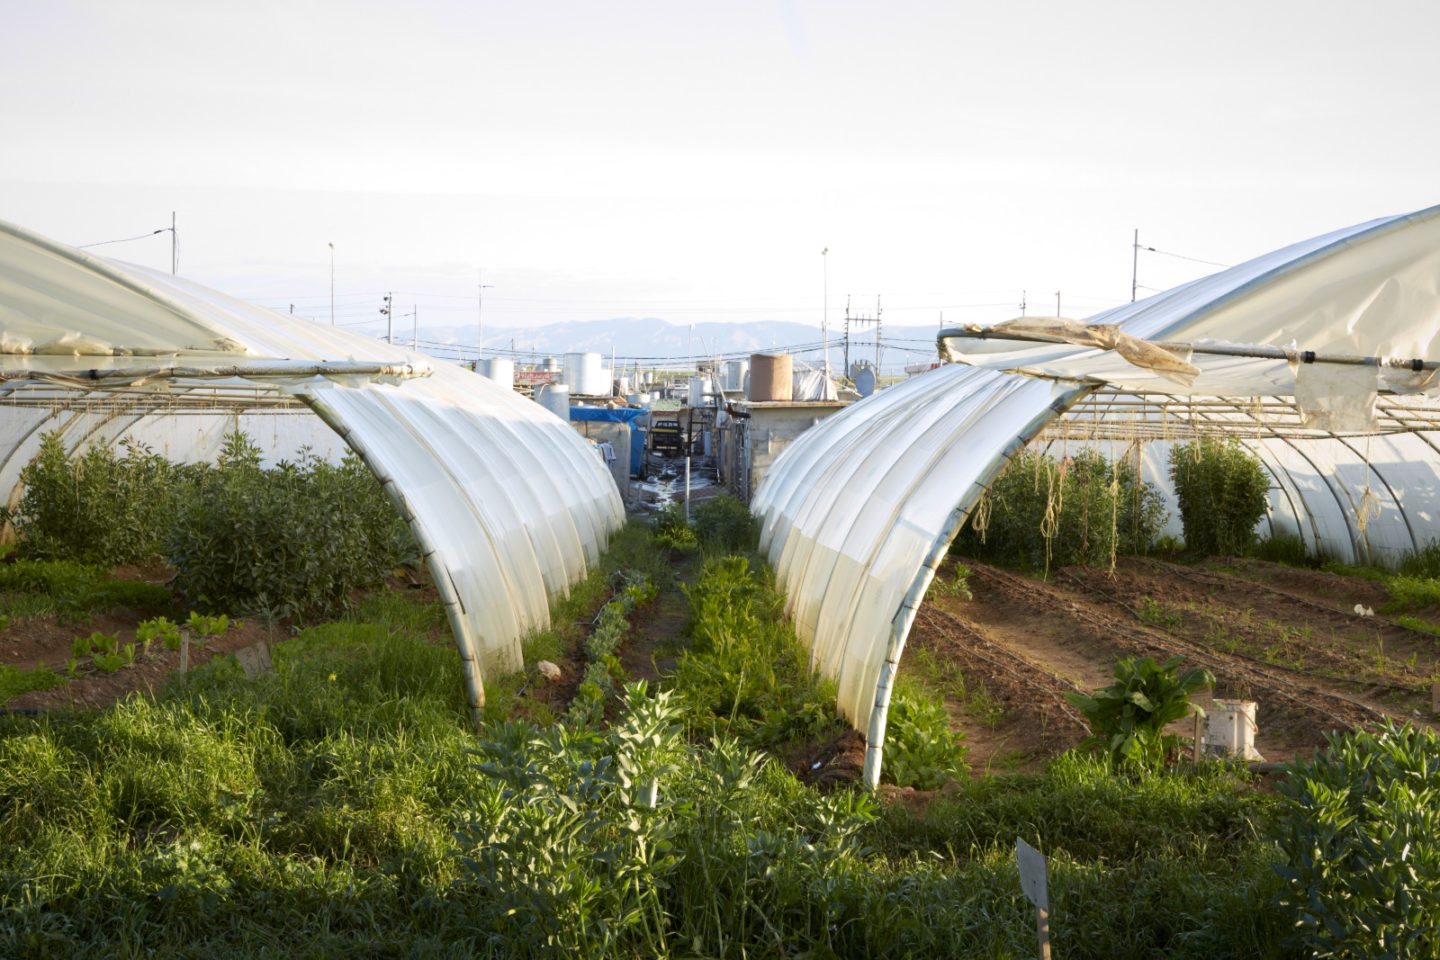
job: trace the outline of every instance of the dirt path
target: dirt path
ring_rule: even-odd
[[[1355,613],[1354,604],[1373,608],[1387,599],[1382,586],[1364,580],[1249,561],[1188,568],[1152,559],[1121,559],[1115,571],[1071,567],[1053,572],[1048,583],[971,561],[973,600],[931,595],[918,615],[901,668],[944,697],[957,729],[965,731],[974,770],[1031,769],[1088,734],[1081,716],[1063,698],[1071,690],[1091,691],[1110,682],[1116,660],[1123,656],[1184,657],[1186,665],[1208,667],[1217,676],[1215,695],[1258,702],[1257,750],[1268,759],[1289,759],[1323,745],[1325,731],[1361,725],[1386,716],[1430,723],[1430,684],[1440,677],[1440,639],[1378,615]]]

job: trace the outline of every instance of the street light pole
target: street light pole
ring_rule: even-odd
[[[478,327],[477,342],[477,358],[475,369],[479,372],[481,359],[483,359],[483,289],[494,286],[483,283],[483,271],[477,274],[477,323]]]
[[[823,290],[822,295],[822,327],[823,361],[824,376],[828,382],[830,375],[830,370],[828,356],[828,246],[822,249]],[[848,371],[842,371],[842,375],[848,375]]]

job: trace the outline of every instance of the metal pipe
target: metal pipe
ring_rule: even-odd
[[[253,364],[227,364],[210,367],[188,366],[173,364],[105,369],[99,368],[64,371],[25,370],[13,371],[0,370],[0,381],[21,380],[39,380],[63,383],[123,381],[130,382],[151,379],[272,379],[323,376],[382,376],[408,379],[431,376],[432,370],[427,364],[406,362],[308,361],[267,361]]]
[[[1178,341],[1145,341],[1169,351],[1187,351],[1198,354],[1276,360],[1308,364],[1329,364],[1386,367],[1416,371],[1440,369],[1440,361],[1430,361],[1419,358],[1388,358],[1350,355],[1320,356],[1313,351],[1295,350],[1264,344],[1206,344]],[[937,346],[944,356],[944,341],[948,339],[994,339],[1054,344],[1068,344],[1072,342],[1061,337],[1014,333],[975,326],[946,328],[937,334]],[[1100,349],[1092,346],[1074,344],[1087,349]]]

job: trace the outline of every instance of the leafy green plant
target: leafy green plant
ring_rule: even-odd
[[[927,698],[915,691],[896,690],[890,708],[885,737],[883,778],[901,787],[910,786],[923,790],[933,790],[943,786],[946,781],[962,777],[968,768],[966,761],[967,748],[962,742],[964,734],[951,732],[949,716],[943,705]]]
[[[117,652],[118,646],[118,635],[108,635],[97,631],[92,633],[88,639],[88,643],[91,650],[98,654],[112,654]]]
[[[1286,884],[1277,901],[1294,922],[1291,946],[1307,955],[1355,958],[1402,958],[1440,955],[1440,838],[1440,744],[1433,730],[1385,722],[1374,729],[1327,735],[1327,747],[1311,760],[1291,765],[1280,789],[1284,800],[1269,828],[1285,859],[1275,868]]]
[[[973,599],[973,595],[969,585],[969,579],[974,572],[963,563],[956,562],[951,577],[946,579],[937,573],[932,582],[930,593],[943,597],[954,599],[969,600]]]
[[[614,654],[629,632],[628,616],[636,607],[655,597],[655,588],[642,573],[621,574],[621,586],[597,615],[594,628],[581,647],[587,660],[580,687],[568,713],[568,720],[575,725],[597,724],[602,720],[605,701],[615,693],[615,683],[624,681],[624,669]]]
[[[684,508],[680,503],[671,503],[656,514],[652,521],[654,541],[661,546],[676,550],[685,551],[695,549],[699,543],[695,530],[686,519]]]
[[[179,650],[181,645],[181,635],[179,626],[163,616],[153,619],[142,621],[136,627],[136,638],[147,652],[151,644],[157,640],[170,650]]]
[[[121,667],[126,665],[123,655],[119,653],[97,654],[92,659],[94,666],[103,673],[113,673],[118,671]]]
[[[212,616],[202,615],[196,611],[192,611],[186,623],[192,634],[201,638],[198,642],[203,643],[210,638],[218,638],[224,636],[230,625],[230,621],[227,615],[223,614]]]
[[[1152,658],[1121,658],[1116,667],[1114,683],[1098,690],[1091,696],[1070,692],[1066,698],[1084,714],[1091,727],[1092,734],[1081,746],[1106,751],[1113,763],[1143,770],[1154,770],[1166,762],[1179,743],[1180,737],[1163,733],[1167,725],[1192,713],[1204,714],[1199,707],[1189,703],[1189,695],[1214,683],[1214,676],[1206,669],[1194,668],[1181,675],[1177,674],[1183,658],[1173,657],[1158,665]]]
[[[1269,477],[1261,463],[1234,438],[1219,439],[1201,437],[1191,442],[1175,445],[1170,452],[1170,475],[1180,509],[1185,542],[1189,548],[1213,555],[1244,555],[1255,539],[1254,528],[1266,511]]]

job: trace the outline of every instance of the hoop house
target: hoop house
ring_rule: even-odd
[[[548,624],[548,597],[583,578],[623,519],[623,508],[605,465],[573,430],[543,408],[486,379],[383,342],[267,310],[169,275],[85,254],[0,221],[0,486],[16,504],[20,471],[38,450],[41,434],[58,430],[71,450],[133,438],[178,461],[206,460],[217,452],[223,434],[238,428],[250,432],[273,459],[291,454],[304,444],[325,453],[342,438],[380,480],[418,540],[442,598],[460,651],[473,712],[483,705],[482,675],[521,667],[521,637]]]
[[[1299,536],[1313,554],[1385,564],[1440,536],[1440,411],[1434,342],[1440,323],[1440,207],[1350,227],[1284,248],[1222,272],[1079,322],[1043,317],[940,331],[937,347],[950,363],[855,404],[792,442],[767,473],[752,506],[763,521],[762,541],[787,595],[788,608],[816,669],[838,682],[840,710],[867,738],[866,781],[877,785],[889,702],[896,669],[916,611],[947,549],[980,496],[1009,459],[1029,443],[1110,445],[1139,457],[1144,475],[1161,480],[1170,443],[1200,435],[1234,436],[1261,460],[1271,477],[1269,532]]]

